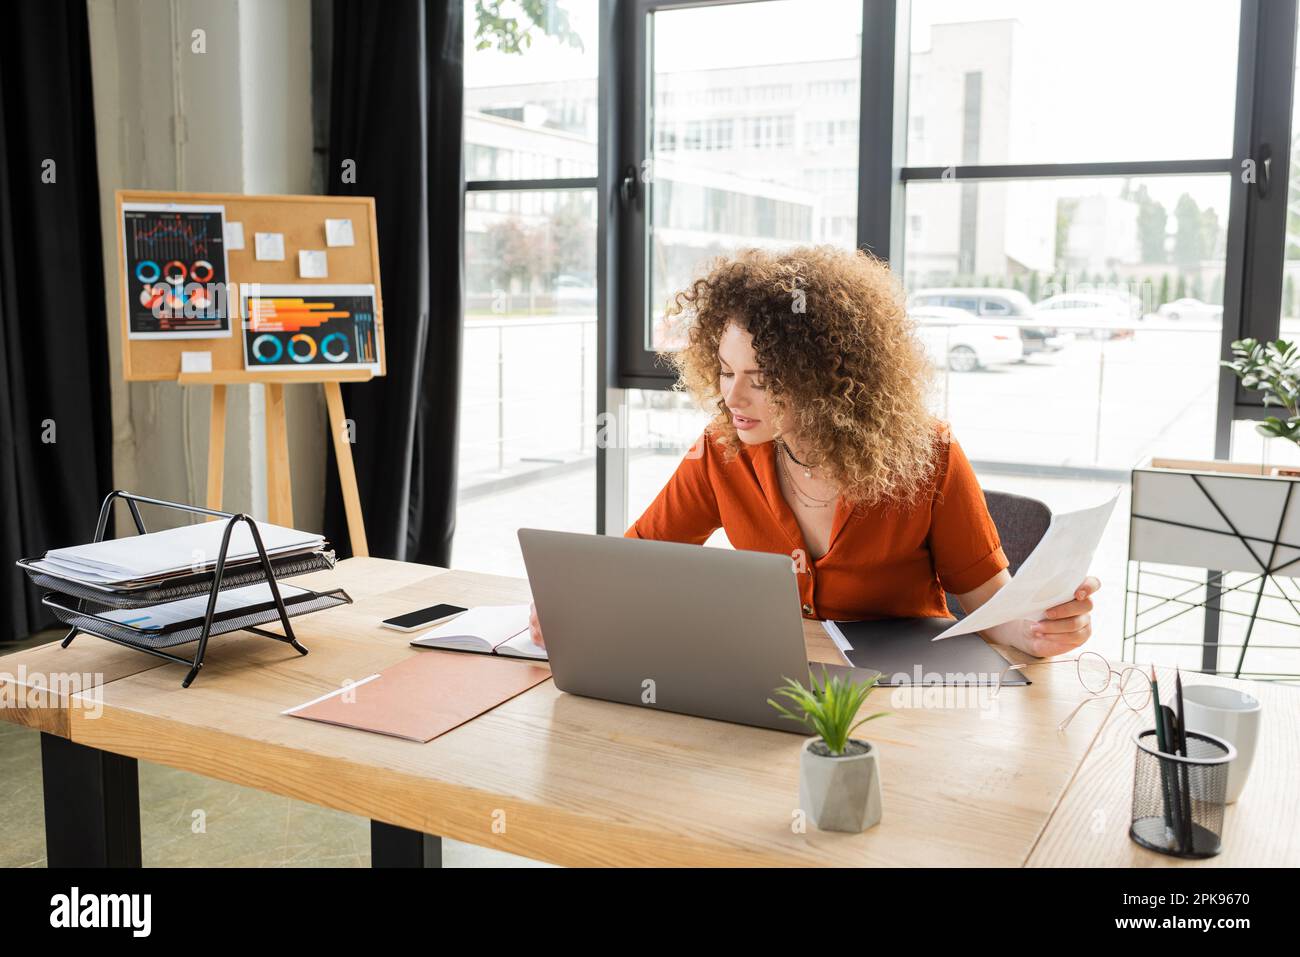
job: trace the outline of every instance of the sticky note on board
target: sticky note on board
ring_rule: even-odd
[[[260,261],[281,261],[285,259],[283,234],[277,233],[260,233],[255,233],[255,258]]]
[[[224,225],[224,241],[226,250],[243,250],[245,247],[245,242],[243,226],[242,222],[233,221],[227,221]]]
[[[355,242],[351,219],[327,219],[325,221],[325,230],[327,246],[354,246]]]
[[[326,250],[300,250],[298,255],[299,259],[299,272],[300,278],[327,278],[328,271]]]
[[[212,373],[212,353],[208,351],[182,351],[181,356],[181,373]]]

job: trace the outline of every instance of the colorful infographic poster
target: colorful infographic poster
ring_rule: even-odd
[[[251,371],[334,368],[367,368],[379,374],[379,329],[376,322],[374,286],[361,284],[245,284],[241,289],[245,369]]]
[[[224,240],[224,206],[216,205],[123,203],[124,257],[129,339],[219,338],[232,336],[228,298],[228,270]]]

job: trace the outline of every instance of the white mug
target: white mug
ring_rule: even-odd
[[[1184,720],[1187,730],[1203,732],[1226,740],[1236,748],[1237,756],[1228,767],[1226,802],[1236,802],[1246,784],[1257,743],[1261,716],[1261,705],[1258,699],[1243,691],[1223,686],[1204,684],[1188,684],[1183,689]]]

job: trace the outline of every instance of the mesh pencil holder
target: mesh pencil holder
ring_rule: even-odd
[[[1137,844],[1158,852],[1184,858],[1207,858],[1219,854],[1226,799],[1228,768],[1237,755],[1231,743],[1207,734],[1191,731],[1186,732],[1188,756],[1184,757],[1159,751],[1155,729],[1148,729],[1135,733],[1136,755],[1130,835]]]

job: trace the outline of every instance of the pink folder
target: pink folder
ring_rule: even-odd
[[[439,651],[421,651],[372,677],[284,713],[297,717],[394,736],[425,743],[531,688],[550,677],[547,667],[519,660]]]

